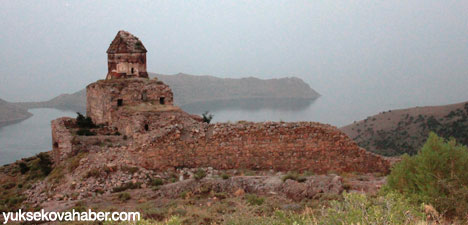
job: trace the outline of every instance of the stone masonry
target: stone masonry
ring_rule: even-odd
[[[102,80],[91,84],[87,86],[87,115],[91,117],[96,124],[110,124],[114,121],[118,121],[118,111],[132,107],[148,108],[150,106],[173,105],[173,94],[170,88],[166,84],[156,79],[133,78],[129,79],[124,79]]]
[[[147,169],[160,171],[177,168],[185,168],[212,167],[218,169],[241,169],[313,171],[317,173],[340,172],[356,172],[369,173],[374,172],[389,173],[390,163],[382,157],[368,152],[361,148],[347,136],[335,127],[313,122],[268,122],[258,123],[242,121],[235,123],[221,123],[211,124],[205,123],[201,117],[189,114],[173,105],[173,94],[169,86],[156,79],[149,79],[143,76],[132,76],[126,75],[98,81],[87,86],[87,114],[98,127],[92,129],[96,136],[78,136],[74,118],[60,118],[52,122],[52,134],[54,146],[54,161],[58,163],[82,151],[112,151],[104,145],[116,144],[127,151],[133,164],[137,164]],[[116,54],[120,51],[146,53],[138,39],[128,33],[118,37],[113,41],[111,54]]]
[[[281,122],[267,122],[263,123],[243,122],[236,123],[220,123],[209,125],[196,126],[190,125],[186,128],[183,124],[172,125],[163,136],[151,135],[152,139],[143,139],[139,144],[142,156],[140,163],[146,168],[158,170],[162,170],[174,167],[187,167],[191,168],[204,167],[212,167],[218,169],[228,169],[243,168],[264,170],[269,169],[284,171],[292,170],[301,171],[312,171],[318,173],[325,173],[333,171],[340,172],[361,172],[365,173],[374,172],[388,173],[389,163],[381,157],[368,152],[358,146],[348,137],[336,128],[328,125],[310,122],[285,123]]]
[[[133,35],[126,31],[121,30],[117,34],[114,39],[111,43],[107,51],[108,57],[108,73],[105,79],[114,79],[136,77],[148,78],[148,74],[146,70],[146,54],[147,50],[139,39]]]

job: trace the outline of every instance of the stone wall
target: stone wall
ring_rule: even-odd
[[[140,139],[141,143],[136,145],[140,148],[142,153],[141,162],[148,169],[162,170],[173,167],[210,167],[221,169],[245,168],[250,169],[270,169],[286,171],[292,170],[305,171],[313,171],[317,173],[326,173],[331,171],[342,172],[361,172],[365,173],[374,172],[389,173],[389,163],[381,157],[368,152],[358,146],[344,134],[336,128],[328,125],[310,122],[285,123],[269,122],[264,123],[240,122],[238,123],[219,123],[211,125],[201,124],[188,126],[181,124],[169,128],[164,135],[149,135],[153,139]]]
[[[59,163],[82,152],[98,151],[106,147],[115,146],[123,146],[127,144],[127,141],[120,135],[105,135],[99,134],[92,136],[80,136],[75,134],[78,129],[75,124],[76,120],[72,118],[67,117],[63,117],[52,121],[52,136],[53,148],[52,153],[54,162]],[[101,128],[96,128],[95,131]]]
[[[117,128],[119,132],[130,137],[134,137],[136,143],[146,143],[149,139],[153,139],[160,136],[173,126],[180,126],[186,129],[190,126],[200,126],[202,121],[200,116],[189,114],[176,107],[172,107],[168,110],[146,111],[123,110],[118,112],[120,114],[113,116],[120,118],[117,120],[112,122],[112,126]],[[144,140],[139,140],[141,136],[144,136]]]
[[[59,162],[64,159],[68,157],[72,152],[73,146],[72,142],[74,137],[72,133],[68,129],[66,125],[72,123],[73,119],[68,117],[63,117],[53,120],[51,123],[52,140],[53,148],[52,153],[53,151],[53,157],[55,162]]]
[[[142,105],[148,106],[173,105],[173,94],[170,88],[166,84],[156,79],[132,78],[129,79],[102,80],[91,84],[87,86],[87,115],[91,117],[94,123],[99,124],[109,124],[119,119],[111,117],[118,111],[130,107],[136,107]]]
[[[122,136],[76,136],[66,124],[73,122],[71,118],[61,118],[52,122],[52,133],[54,144],[54,160],[63,160],[80,152],[96,148],[106,151],[102,143],[117,143],[122,141],[122,137],[128,135],[129,142],[123,143],[133,155],[133,162],[151,170],[162,170],[185,167],[189,168],[210,167],[217,169],[248,169],[288,171],[312,171],[316,173],[340,172],[383,173],[388,173],[390,165],[388,161],[382,157],[366,151],[360,147],[337,128],[329,125],[311,122],[272,122],[256,123],[252,122],[222,123],[211,124],[203,123],[199,117],[191,115],[180,110],[152,111],[148,112],[122,111],[118,120],[113,123],[122,134]]]

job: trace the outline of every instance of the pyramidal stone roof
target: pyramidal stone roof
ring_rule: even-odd
[[[107,51],[108,54],[123,53],[146,53],[147,51],[143,44],[142,43],[137,37],[126,31],[122,30],[120,31],[119,31],[114,39],[111,43]]]

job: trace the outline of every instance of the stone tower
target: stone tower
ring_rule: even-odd
[[[126,31],[120,30],[117,34],[113,41],[111,43],[107,51],[108,57],[108,73],[105,79],[130,78],[135,77],[148,78],[148,74],[146,68],[146,54],[147,50],[139,39],[130,33]]]
[[[168,110],[168,108],[173,108],[173,93],[169,86],[160,81],[156,78],[150,79],[146,70],[146,49],[138,38],[126,31],[119,31],[107,50],[108,58],[108,73],[105,80],[102,80],[89,84],[86,91],[87,97],[87,115],[97,124],[105,124],[115,126],[118,124],[122,114],[128,113],[132,114],[138,111],[153,111]]]

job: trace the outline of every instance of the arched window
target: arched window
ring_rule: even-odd
[[[131,68],[131,74],[134,74],[134,68]]]
[[[145,131],[148,131],[149,130],[149,126],[150,125],[146,124],[144,126]]]

